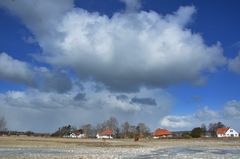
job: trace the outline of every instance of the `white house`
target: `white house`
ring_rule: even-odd
[[[97,134],[96,137],[99,139],[113,139],[112,135],[113,133],[113,131],[111,130],[105,130],[102,132]]]
[[[79,130],[71,132],[69,135],[65,135],[62,137],[71,138],[84,138],[85,136],[85,135],[81,129]]]
[[[85,136],[85,134],[81,134],[75,133],[74,132],[70,134],[69,137],[72,138],[84,138]]]
[[[216,131],[217,137],[221,138],[222,137],[239,137],[239,133],[235,130],[232,128],[218,128]]]

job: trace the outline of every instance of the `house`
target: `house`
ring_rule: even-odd
[[[96,137],[99,139],[112,139],[113,137],[112,138],[113,132],[113,131],[109,129],[103,131],[102,132],[97,134]]]
[[[239,133],[235,130],[232,128],[218,128],[216,131],[216,133],[217,137],[221,138],[222,137],[239,137]]]
[[[78,130],[77,130],[70,133],[69,135],[63,137],[74,138],[84,138],[85,136],[85,134],[84,134],[82,129]]]
[[[153,138],[157,139],[163,137],[171,137],[172,136],[171,132],[166,129],[161,129],[159,128],[155,130],[153,134]]]

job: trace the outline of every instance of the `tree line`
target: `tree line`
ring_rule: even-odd
[[[54,136],[61,137],[65,135],[69,135],[72,132],[78,130],[82,130],[86,137],[91,138],[95,137],[97,133],[99,133],[103,131],[103,130],[110,129],[113,131],[113,136],[116,138],[132,138],[136,137],[143,138],[147,137],[151,135],[149,127],[144,123],[140,123],[136,125],[131,124],[128,122],[127,121],[121,124],[119,124],[118,120],[114,117],[110,117],[110,118],[100,123],[99,123],[95,126],[94,126],[91,124],[87,124],[83,125],[78,129],[76,127],[69,125],[68,125],[58,128],[59,129],[50,136]]]
[[[198,138],[204,136],[211,137],[215,137],[217,136],[216,131],[218,128],[222,128],[227,127],[221,122],[217,122],[215,123],[211,123],[208,125],[208,129],[207,126],[204,124],[202,124],[201,127],[197,127],[193,128],[190,134],[188,135],[194,138]]]
[[[96,134],[102,132],[103,130],[110,129],[113,131],[113,137],[116,138],[142,138],[151,137],[152,135],[148,126],[144,123],[139,123],[136,125],[132,124],[127,121],[121,124],[118,121],[115,117],[110,117],[110,118],[94,126],[95,125],[89,124],[85,124],[78,128],[74,126],[70,125],[63,126],[59,128],[55,132],[50,135],[52,136],[59,137],[63,137],[64,135],[68,135],[72,132],[77,131],[75,130],[80,130],[84,133],[87,138],[95,138]],[[219,128],[227,127],[221,122],[217,122],[215,123],[210,123],[207,127],[204,123],[199,127],[195,127],[190,131],[186,131],[181,133],[177,132],[173,133],[173,136],[179,134],[178,137],[189,138],[196,138],[205,136],[210,137],[216,137],[216,130]],[[33,135],[42,136],[48,136],[48,134],[47,133],[43,134],[31,132],[32,131],[23,132],[11,131],[7,131],[6,125],[6,121],[4,117],[0,115],[0,131],[4,134],[6,134],[2,132],[8,132],[8,134],[13,135],[22,135],[35,136]]]
[[[150,131],[149,127],[144,123],[140,123],[136,125],[131,124],[127,121],[121,124],[119,124],[118,120],[114,117],[110,117],[110,118],[94,126],[91,124],[87,124],[83,125],[78,129],[74,126],[68,125],[61,127],[55,132],[50,136],[61,137],[65,135],[69,135],[71,132],[75,131],[80,129],[85,135],[88,138],[95,138],[96,134],[102,132],[103,130],[110,129],[113,131],[113,137],[116,138],[141,138],[152,137],[152,133]],[[196,127],[191,130],[192,131],[177,132],[173,132],[172,137],[181,138],[188,138],[209,137],[216,137],[216,130],[219,128],[227,127],[221,122],[217,122],[215,123],[211,123],[207,126],[203,123],[200,127]]]

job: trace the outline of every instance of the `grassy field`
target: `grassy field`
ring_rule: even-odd
[[[14,159],[25,158],[79,158],[77,159],[84,158],[141,158],[140,155],[147,158],[155,152],[156,157],[157,156],[156,152],[160,152],[161,149],[161,155],[164,154],[162,150],[174,148],[174,154],[177,150],[181,152],[172,157],[177,159],[176,155],[181,154],[182,150],[189,150],[198,152],[200,156],[205,155],[210,155],[209,159],[210,158],[218,156],[228,157],[229,158],[240,157],[240,138],[234,139],[162,139],[158,140],[148,139],[143,139],[137,142],[134,142],[133,139],[119,139],[109,140],[87,139],[54,138],[50,137],[41,137],[9,136],[0,137],[0,158]],[[222,151],[218,154],[211,154],[211,152],[204,153],[201,149],[208,151],[214,149]],[[186,151],[185,158],[190,157],[188,158],[194,157]],[[172,155],[170,151],[166,151],[170,154],[170,159]],[[234,152],[232,154],[228,152]]]
[[[82,139],[64,138],[44,137],[40,137],[14,136],[6,136],[4,137],[0,137],[0,147],[15,148],[23,147],[28,148],[28,147],[33,148],[33,147],[40,148],[47,148],[45,147],[52,148],[75,148],[80,146],[91,147],[136,147],[147,146],[146,141],[148,140],[143,140],[139,142],[134,142],[133,139],[119,140],[120,139],[111,140],[91,139]]]

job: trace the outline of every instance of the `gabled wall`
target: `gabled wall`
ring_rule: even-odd
[[[229,128],[227,132],[224,134],[217,134],[217,137],[239,137],[239,133],[235,130],[231,128]]]

